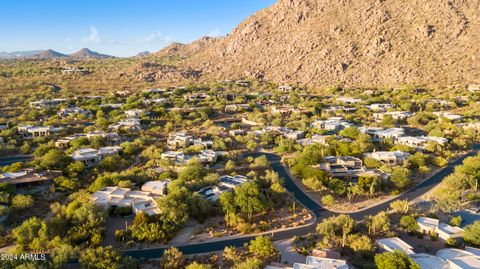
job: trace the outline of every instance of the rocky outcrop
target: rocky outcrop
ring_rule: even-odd
[[[299,83],[314,86],[344,85],[349,86],[395,86],[407,84],[429,85],[445,85],[480,81],[480,0],[422,0],[416,1],[370,0],[357,1],[351,0],[280,0],[269,8],[263,9],[244,21],[225,38],[203,38],[188,45],[174,44],[157,53],[157,57],[168,57],[178,59],[181,70],[196,70],[206,79],[217,79],[251,77],[263,78],[281,83]]]

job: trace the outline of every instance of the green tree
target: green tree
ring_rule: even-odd
[[[464,236],[464,240],[468,243],[472,244],[476,246],[480,246],[480,221],[477,221],[472,224],[465,227]]]
[[[372,241],[368,236],[360,234],[350,234],[347,239],[349,248],[356,252],[365,252],[372,253],[374,249],[374,245]]]
[[[262,262],[260,259],[254,258],[248,258],[241,262],[236,264],[231,268],[234,269],[261,269],[262,267]]]
[[[418,231],[420,228],[417,222],[414,217],[413,217],[409,215],[405,215],[407,216],[402,216],[400,220],[400,226],[404,229],[410,233],[414,233]]]
[[[80,263],[84,268],[91,269],[112,269],[121,268],[123,259],[120,253],[112,247],[110,246],[106,247],[88,248],[80,253]]]
[[[159,262],[159,267],[163,269],[180,269],[184,267],[185,263],[185,257],[182,252],[180,252],[177,248],[173,247],[173,248],[166,249],[162,256],[162,257]]]
[[[461,225],[462,221],[462,217],[460,216],[453,216],[450,221],[450,225],[458,227]]]
[[[410,176],[410,172],[409,169],[401,167],[397,167],[393,169],[390,177],[390,181],[394,184],[395,187],[399,189],[403,189],[407,187],[411,184]]]
[[[78,253],[71,245],[65,244],[61,244],[60,246],[52,250],[51,255],[51,267],[60,269],[61,268],[69,261],[74,259],[78,257]]]
[[[329,194],[324,196],[323,196],[321,200],[323,205],[328,207],[329,206],[333,206],[335,204],[335,200],[333,196]]]
[[[402,214],[406,214],[409,212],[409,208],[410,208],[408,200],[397,200],[391,203],[390,204],[390,208],[393,210],[398,212]]]
[[[61,170],[66,167],[68,166],[71,161],[71,158],[67,156],[64,152],[56,149],[51,149],[40,159],[40,163],[39,164],[40,168],[45,169],[57,169]]]
[[[251,254],[254,255],[262,260],[267,260],[272,258],[278,255],[278,251],[274,245],[272,240],[270,237],[266,236],[257,236],[255,239],[251,240],[248,249]]]
[[[230,171],[234,170],[236,167],[236,165],[234,161],[232,160],[228,160],[226,164],[225,165],[225,170]]]
[[[240,213],[245,214],[250,223],[251,222],[253,215],[264,211],[267,209],[266,200],[265,196],[262,194],[260,189],[257,184],[251,182],[247,182],[240,186],[235,189],[235,203],[239,208]]]
[[[269,166],[269,162],[266,156],[264,155],[262,155],[254,159],[254,162],[249,166],[252,168],[265,167]]]
[[[192,263],[187,266],[186,265],[186,269],[213,269],[212,265],[205,264],[201,264],[196,262],[194,262]]]
[[[451,212],[459,210],[461,206],[461,195],[460,191],[456,189],[452,189],[445,186],[441,186],[437,188],[436,188],[434,192],[433,193],[433,198],[435,202],[435,208],[444,212]]]
[[[316,229],[317,233],[323,237],[323,244],[330,246],[335,246],[339,241],[343,248],[347,242],[347,237],[351,232],[354,228],[355,222],[352,218],[346,215],[342,214],[337,216],[330,217],[325,219],[317,225]]]
[[[24,250],[27,246],[31,249],[38,250],[46,249],[46,244],[48,244],[49,239],[47,226],[45,222],[36,217],[31,218],[26,220],[19,226],[13,229],[12,233],[16,243]]]
[[[375,255],[375,263],[378,269],[418,269],[422,268],[403,252],[399,251],[395,251],[393,252],[387,252]]]
[[[382,211],[377,214],[373,216],[366,216],[365,219],[366,226],[368,227],[369,233],[374,235],[379,233],[386,232],[390,229],[390,220],[387,212],[383,211]]]
[[[340,131],[339,134],[340,135],[344,137],[349,138],[355,141],[360,134],[360,133],[359,129],[356,127],[349,127]]]
[[[200,181],[207,175],[207,171],[200,162],[199,160],[194,158],[194,159],[188,162],[187,166],[182,169],[178,176],[178,179],[183,181],[186,182],[196,182]]]
[[[12,204],[11,204],[14,209],[21,210],[22,210],[33,207],[33,201],[34,203],[32,196],[28,195],[24,195],[18,194],[14,196],[12,200]]]

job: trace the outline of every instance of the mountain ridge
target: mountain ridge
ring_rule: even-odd
[[[259,11],[242,22],[225,37],[219,38],[203,38],[189,44],[174,44],[156,53],[156,57],[175,56],[180,58],[179,66],[201,70],[204,77],[211,79],[252,77],[284,83],[318,86],[344,85],[349,86],[395,86],[407,84],[430,85],[477,82],[480,78],[480,17],[477,13],[480,8],[480,0],[430,0],[408,1],[374,0],[357,1],[349,0],[336,1],[320,0],[280,0],[271,6]]]
[[[24,51],[12,52],[0,52],[0,59],[59,59],[63,58],[64,59],[74,59],[78,60],[85,59],[97,59],[114,58],[114,56],[99,53],[91,50],[87,48],[83,48],[78,51],[74,53],[70,54],[64,54],[57,51],[51,49],[41,50]]]

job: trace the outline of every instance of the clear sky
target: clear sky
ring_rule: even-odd
[[[228,34],[236,25],[258,10],[273,4],[276,0],[0,0],[0,51],[20,51],[52,48],[63,53],[72,53],[84,47],[103,53],[119,56],[132,56],[142,51],[157,51],[174,41],[183,43],[190,42],[204,35],[217,36]]]

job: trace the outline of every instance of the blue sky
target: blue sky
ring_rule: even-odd
[[[85,47],[101,52],[117,56],[131,56],[142,51],[156,51],[174,41],[186,43],[205,35],[215,36],[226,35],[239,23],[258,10],[273,4],[276,0],[140,0],[0,0],[0,51],[20,51],[51,48],[63,53],[71,53]]]

